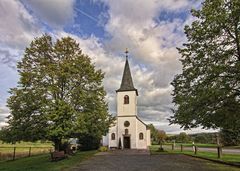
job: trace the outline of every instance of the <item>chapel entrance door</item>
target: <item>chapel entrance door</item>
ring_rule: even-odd
[[[124,149],[130,149],[130,136],[124,136],[124,144],[123,142],[124,146]]]

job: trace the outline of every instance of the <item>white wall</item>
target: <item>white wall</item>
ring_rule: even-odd
[[[137,148],[140,149],[147,149],[147,134],[146,125],[141,122],[142,121],[137,120],[137,131],[138,129],[137,136],[138,145]],[[141,141],[139,138],[139,134],[142,133],[143,133],[143,138]]]
[[[137,115],[137,100],[136,91],[127,91],[123,92],[117,92],[117,115],[120,116],[133,115]],[[129,96],[129,104],[124,104],[124,96],[127,95]]]
[[[151,146],[151,133],[149,128],[147,131],[147,146]]]
[[[136,135],[136,117],[134,116],[130,116],[132,117],[119,117],[117,118],[118,122],[118,139],[121,138],[122,144],[123,147],[123,135],[125,135],[125,129],[128,129],[128,133],[130,136],[130,148],[135,149],[137,148]],[[129,121],[130,125],[127,127],[124,126],[124,122],[126,121]]]
[[[137,114],[137,98],[136,91],[127,91],[123,92],[117,92],[117,117],[116,124],[109,129],[108,139],[108,143],[109,147],[118,147],[119,139],[120,137],[121,139],[122,148],[124,146],[123,142],[123,138],[125,134],[125,129],[128,129],[128,135],[130,135],[130,148],[133,149],[146,149],[150,144],[150,130],[146,130],[146,125],[144,124],[136,118]],[[125,94],[129,96],[129,104],[124,104],[124,98]],[[143,134],[143,140],[139,140],[139,133],[142,132]],[[115,140],[111,140],[111,134],[115,132]],[[127,127],[125,127],[124,124],[125,121],[127,121],[131,124]],[[104,141],[106,139],[103,139],[103,143]]]
[[[109,137],[108,135],[109,143],[109,148],[117,148],[118,146],[118,140],[117,136],[118,138],[117,133],[117,125],[112,126],[114,127],[110,127],[109,132]],[[115,133],[115,140],[112,140],[111,138],[111,134],[114,133]]]
[[[107,135],[102,137],[102,145],[104,146],[108,146],[109,144],[109,133],[107,133]]]

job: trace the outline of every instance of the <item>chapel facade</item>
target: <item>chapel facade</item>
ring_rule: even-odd
[[[129,149],[147,149],[151,144],[150,135],[150,131],[147,126],[137,115],[137,104],[138,90],[134,87],[131,74],[128,60],[127,51],[126,52],[126,60],[120,88],[116,90],[117,98],[117,113],[116,120],[112,127],[110,127],[107,135],[103,137],[103,145],[108,147],[110,149],[114,148]]]

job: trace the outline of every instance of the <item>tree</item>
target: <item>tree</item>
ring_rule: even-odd
[[[198,134],[193,134],[189,135],[193,142],[194,141],[196,143],[211,144],[215,144],[217,143],[217,139],[218,133],[196,133]]]
[[[184,143],[188,143],[191,139],[185,132],[181,132],[177,137],[177,140],[176,138],[177,142]]]
[[[165,141],[167,137],[166,132],[163,130],[158,130],[158,135],[157,133],[158,137],[158,140],[159,144],[163,144]]]
[[[172,143],[172,142],[176,142],[176,140],[178,136],[176,135],[169,135],[166,139],[166,141]]]
[[[232,130],[222,129],[220,132],[220,138],[221,144],[228,146],[233,146],[240,145],[240,130],[236,131],[237,130]]]
[[[158,131],[154,126],[153,124],[149,124],[148,127],[150,129],[151,135],[151,139],[152,143],[154,143],[158,142]]]
[[[180,124],[183,128],[188,129],[200,126],[204,128],[221,128],[235,130],[240,130],[240,124],[240,45],[240,0],[206,0],[202,4],[202,8],[199,10],[192,10],[192,14],[196,19],[191,26],[185,26],[185,32],[188,42],[178,49],[181,56],[181,60],[183,67],[182,73],[176,76],[171,84],[174,86],[173,97],[173,101],[176,105],[176,110],[174,110],[174,115],[169,119],[171,124]]]
[[[104,75],[101,70],[96,70],[89,57],[83,54],[77,42],[73,39],[69,37],[59,39],[53,42],[51,37],[47,35],[43,35],[42,37],[38,38],[31,42],[30,46],[26,48],[24,56],[17,66],[20,77],[17,87],[10,90],[11,95],[7,102],[11,112],[8,123],[9,125],[3,129],[4,134],[13,136],[10,139],[6,136],[3,138],[7,141],[21,141],[19,140],[33,141],[41,139],[47,139],[53,141],[56,150],[60,149],[62,140],[65,139],[82,135],[90,135],[99,137],[106,133],[112,121],[112,117],[107,113],[107,105],[104,98],[106,94],[103,87],[102,82]]]
[[[207,134],[199,134],[195,136],[194,141],[196,143],[201,143],[205,144],[212,143],[207,139],[209,138],[205,135]]]

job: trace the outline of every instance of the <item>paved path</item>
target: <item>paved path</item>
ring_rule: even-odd
[[[216,165],[211,162],[199,159],[190,157],[183,155],[175,154],[149,155],[149,151],[143,150],[137,151],[139,150],[130,150],[126,151],[126,150],[121,151],[116,151],[101,153],[99,153],[93,157],[88,160],[84,161],[71,170],[76,171],[161,171],[159,170],[166,171],[213,171],[218,169],[212,166],[210,170],[209,166]]]

